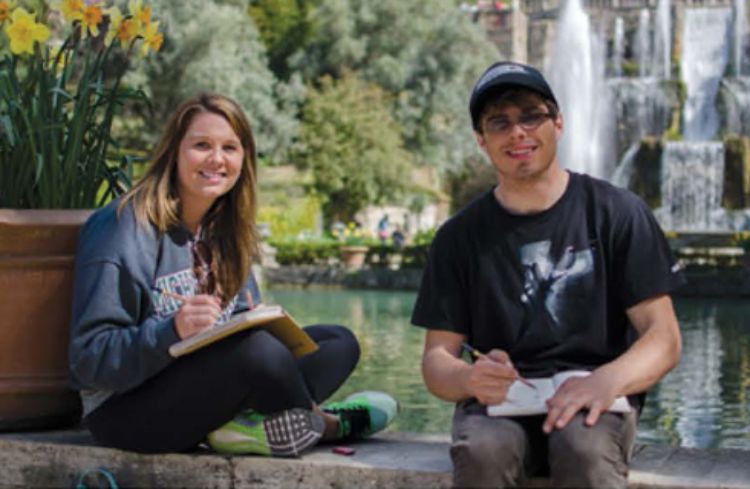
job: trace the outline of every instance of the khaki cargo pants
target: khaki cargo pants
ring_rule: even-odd
[[[541,428],[545,416],[531,416],[508,418],[486,416],[485,407],[473,401],[457,403],[453,419],[452,442],[450,452],[454,468],[454,488],[491,488],[522,487],[530,476],[550,476],[553,488],[573,487],[626,488],[628,471],[636,429],[637,415],[634,411],[628,414],[604,413],[594,427],[584,427],[582,413],[577,414],[566,427],[546,435]]]

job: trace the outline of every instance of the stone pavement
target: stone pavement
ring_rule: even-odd
[[[342,456],[331,453],[330,446],[320,446],[299,459],[276,459],[247,456],[226,457],[210,453],[143,455],[94,446],[88,434],[81,430],[0,434],[0,488],[73,487],[77,474],[86,469],[102,467],[114,474],[121,488],[230,488],[234,489],[317,488],[339,489],[350,488],[450,488],[450,465],[447,435],[423,435],[400,433],[384,433],[366,441],[350,445],[356,449],[354,456]],[[630,479],[630,488],[750,488],[750,451],[732,450],[704,450],[641,445],[636,448]],[[534,486],[544,486],[544,482],[536,480]]]

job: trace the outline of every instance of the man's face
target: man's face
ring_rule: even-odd
[[[532,95],[521,98],[518,102],[510,101],[489,104],[483,112],[480,121],[481,132],[475,132],[478,143],[488,156],[500,177],[506,180],[531,181],[542,176],[556,161],[557,140],[562,134],[562,119],[559,113],[554,116],[540,97]]]

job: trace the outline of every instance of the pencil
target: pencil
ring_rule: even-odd
[[[477,359],[486,357],[485,355],[467,343],[463,342],[461,346],[466,351],[474,358]],[[538,388],[526,379],[519,375],[518,374],[517,380],[527,386],[536,390]]]
[[[185,297],[179,294],[163,289],[155,286],[151,288],[156,292],[165,296],[170,297],[176,300],[183,301],[181,302],[187,301]]]

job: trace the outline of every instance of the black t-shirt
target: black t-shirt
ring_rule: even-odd
[[[521,375],[532,377],[547,376],[566,369],[592,369],[614,359],[625,351],[635,336],[625,313],[626,309],[646,299],[669,292],[684,281],[661,230],[648,207],[632,193],[591,177],[571,172],[568,185],[563,195],[551,208],[533,215],[513,215],[503,208],[489,190],[446,222],[439,230],[433,242],[412,317],[412,324],[430,329],[450,331],[466,335],[469,343],[481,351],[499,348],[507,351]]]

